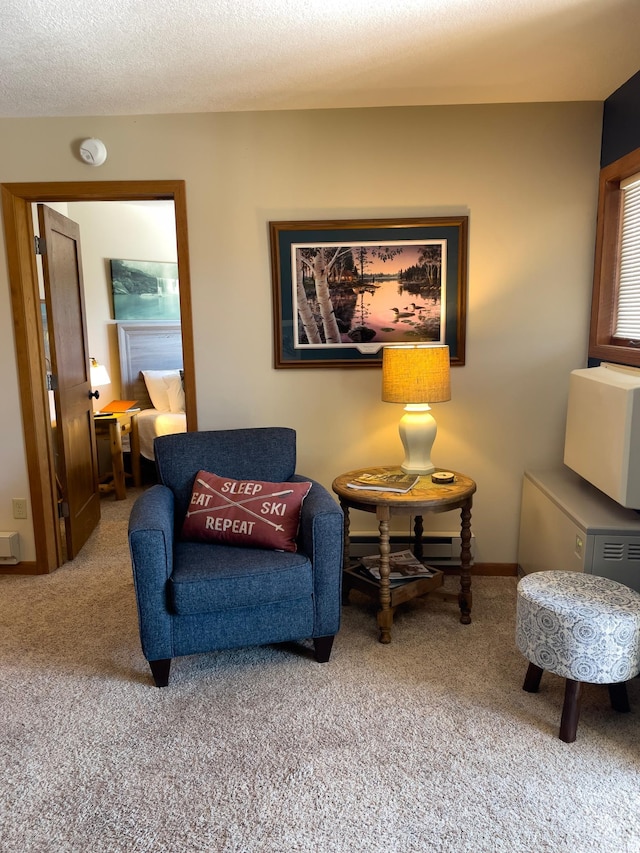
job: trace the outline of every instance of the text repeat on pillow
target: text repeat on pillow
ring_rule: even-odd
[[[199,471],[194,482],[191,500],[182,528],[182,538],[186,540],[215,542],[223,544],[288,551],[296,551],[296,540],[302,504],[311,487],[311,482],[287,482],[243,481],[222,477],[203,471]]]

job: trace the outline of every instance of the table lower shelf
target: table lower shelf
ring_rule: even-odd
[[[434,575],[409,581],[405,581],[390,588],[390,607],[394,608],[398,605],[417,597],[424,595],[442,586],[444,581],[444,573],[434,569]],[[380,584],[378,580],[366,577],[353,568],[343,570],[343,601],[347,599],[351,589],[356,589],[374,599],[379,601],[380,589]]]

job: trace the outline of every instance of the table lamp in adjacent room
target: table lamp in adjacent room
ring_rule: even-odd
[[[450,386],[450,366],[449,347],[445,345],[399,345],[383,347],[382,376],[382,401],[401,403],[406,405],[399,426],[400,435],[405,451],[405,458],[401,467],[406,473],[425,474],[432,473],[436,469],[431,460],[431,451],[437,432],[436,421],[430,413],[430,403],[443,402],[451,399]]]
[[[106,368],[103,364],[99,364],[95,358],[91,357],[90,360],[90,383],[93,388],[110,384],[111,382],[109,375]],[[93,396],[97,397],[100,395],[96,392]]]

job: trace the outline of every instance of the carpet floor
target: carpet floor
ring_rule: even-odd
[[[613,712],[605,687],[586,685],[576,743],[568,745],[557,739],[564,685],[560,677],[545,675],[538,695],[521,690],[527,664],[514,646],[515,578],[473,578],[473,624],[464,627],[458,620],[455,578],[447,578],[444,590],[402,606],[396,614],[391,645],[378,644],[373,603],[353,592],[329,664],[315,663],[309,642],[215,653],[174,660],[169,688],[156,690],[141,651],[125,529],[135,491],[124,501],[103,500],[103,519],[78,558],[47,577],[0,576],[0,852],[119,853],[210,851],[214,853],[355,853],[493,851],[537,853],[637,853],[640,849],[640,678],[628,684],[632,713]]]

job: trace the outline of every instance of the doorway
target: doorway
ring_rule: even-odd
[[[34,247],[34,235],[31,206],[36,202],[133,201],[172,200],[175,209],[177,255],[179,271],[187,430],[197,430],[196,401],[185,185],[183,181],[133,181],[129,182],[87,182],[3,184],[1,188],[18,368],[36,555],[35,565],[24,566],[25,572],[37,574],[52,572],[62,564],[58,543],[58,505],[54,463],[49,426],[49,407],[45,376],[38,281]]]

